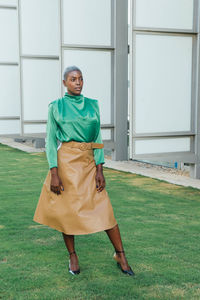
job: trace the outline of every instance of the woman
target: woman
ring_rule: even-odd
[[[100,116],[98,100],[96,100],[84,97],[81,93],[83,85],[83,78],[81,70],[74,65],[65,69],[63,76],[63,83],[67,90],[63,98],[52,101],[49,105],[47,127],[46,150],[47,159],[49,164],[49,170],[46,178],[44,182],[33,220],[41,224],[47,225],[61,232],[63,236],[65,244],[69,253],[69,272],[74,275],[79,274],[80,269],[74,243],[74,235],[84,234],[88,234],[105,230],[108,236],[115,249],[114,258],[122,272],[131,275],[135,275],[128,263],[123,248],[118,225],[114,215],[111,203],[105,187],[105,179],[103,174],[104,152],[100,127]],[[57,147],[57,139],[61,141],[61,146]]]

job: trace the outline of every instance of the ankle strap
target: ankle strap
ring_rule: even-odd
[[[115,252],[118,253],[124,253],[124,250],[122,250],[120,251],[115,249]]]
[[[69,252],[69,255],[76,253],[76,251],[72,251],[74,252]]]

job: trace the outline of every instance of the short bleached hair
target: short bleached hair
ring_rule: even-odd
[[[67,78],[70,72],[75,71],[79,71],[82,75],[82,72],[77,66],[73,65],[74,66],[70,66],[66,67],[63,73],[63,80],[67,80]]]

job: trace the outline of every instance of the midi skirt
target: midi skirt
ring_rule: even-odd
[[[57,151],[58,169],[58,174],[64,186],[64,190],[58,195],[50,190],[51,176],[51,171],[49,170],[43,184],[33,219],[36,222],[50,227],[66,234],[73,235],[77,235],[88,234],[97,232],[112,228],[117,224],[109,196],[105,188],[100,192],[97,191],[95,178],[96,174],[96,167],[92,146],[89,150],[87,146],[96,143],[85,143],[73,141],[68,142],[63,142]]]

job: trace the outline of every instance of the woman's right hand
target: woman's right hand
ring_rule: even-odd
[[[51,169],[51,177],[50,190],[58,195],[61,194],[61,191],[64,191],[64,187],[60,178],[58,175],[57,169],[56,167]]]

